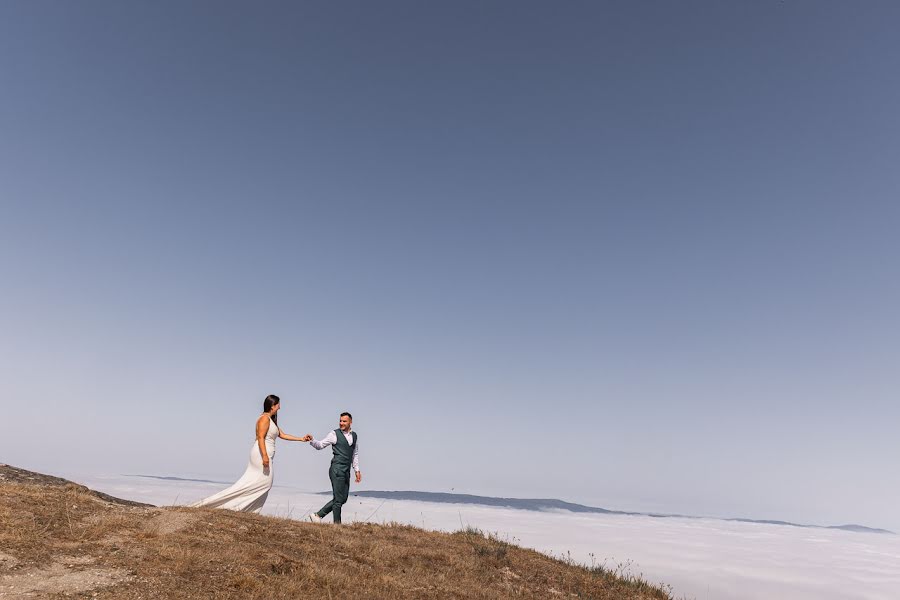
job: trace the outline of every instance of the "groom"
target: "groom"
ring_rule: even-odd
[[[327,514],[333,511],[334,524],[341,524],[341,507],[348,499],[350,483],[350,474],[351,466],[355,473],[355,483],[361,482],[361,473],[359,469],[357,434],[351,431],[352,421],[352,416],[348,411],[340,414],[339,429],[329,432],[325,438],[320,441],[313,439],[309,442],[315,449],[320,450],[330,445],[334,451],[329,472],[333,493],[333,498],[316,513],[310,515],[310,520],[315,523],[320,523]]]

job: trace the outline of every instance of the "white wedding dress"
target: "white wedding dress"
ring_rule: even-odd
[[[265,445],[270,461],[269,468],[263,468],[261,455],[258,443],[254,442],[250,450],[249,464],[241,478],[230,487],[218,493],[188,506],[195,507],[221,508],[245,512],[260,512],[266,500],[273,483],[273,470],[275,450],[275,441],[279,432],[277,425],[270,418],[269,427],[265,436]]]

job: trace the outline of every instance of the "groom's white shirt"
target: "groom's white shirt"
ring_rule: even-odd
[[[313,439],[309,442],[315,449],[320,450],[326,447],[337,443],[337,439],[335,431],[330,431],[321,441]],[[352,462],[352,467],[355,472],[359,472],[358,442],[354,447]],[[353,443],[352,433],[348,431],[349,432],[342,432],[349,445]]]

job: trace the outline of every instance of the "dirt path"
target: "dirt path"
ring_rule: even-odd
[[[61,557],[48,567],[40,569],[30,569],[15,573],[0,576],[0,599],[8,599],[28,597],[40,598],[59,593],[81,593],[115,585],[129,580],[130,576],[125,570],[92,566],[94,559],[90,557]],[[9,559],[16,560],[9,555],[2,555]]]

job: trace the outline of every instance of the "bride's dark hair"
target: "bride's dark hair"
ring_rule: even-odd
[[[280,404],[280,398],[275,395],[268,395],[264,401],[263,408],[263,412],[268,413],[273,406]],[[271,415],[271,420],[277,425],[277,414]]]

